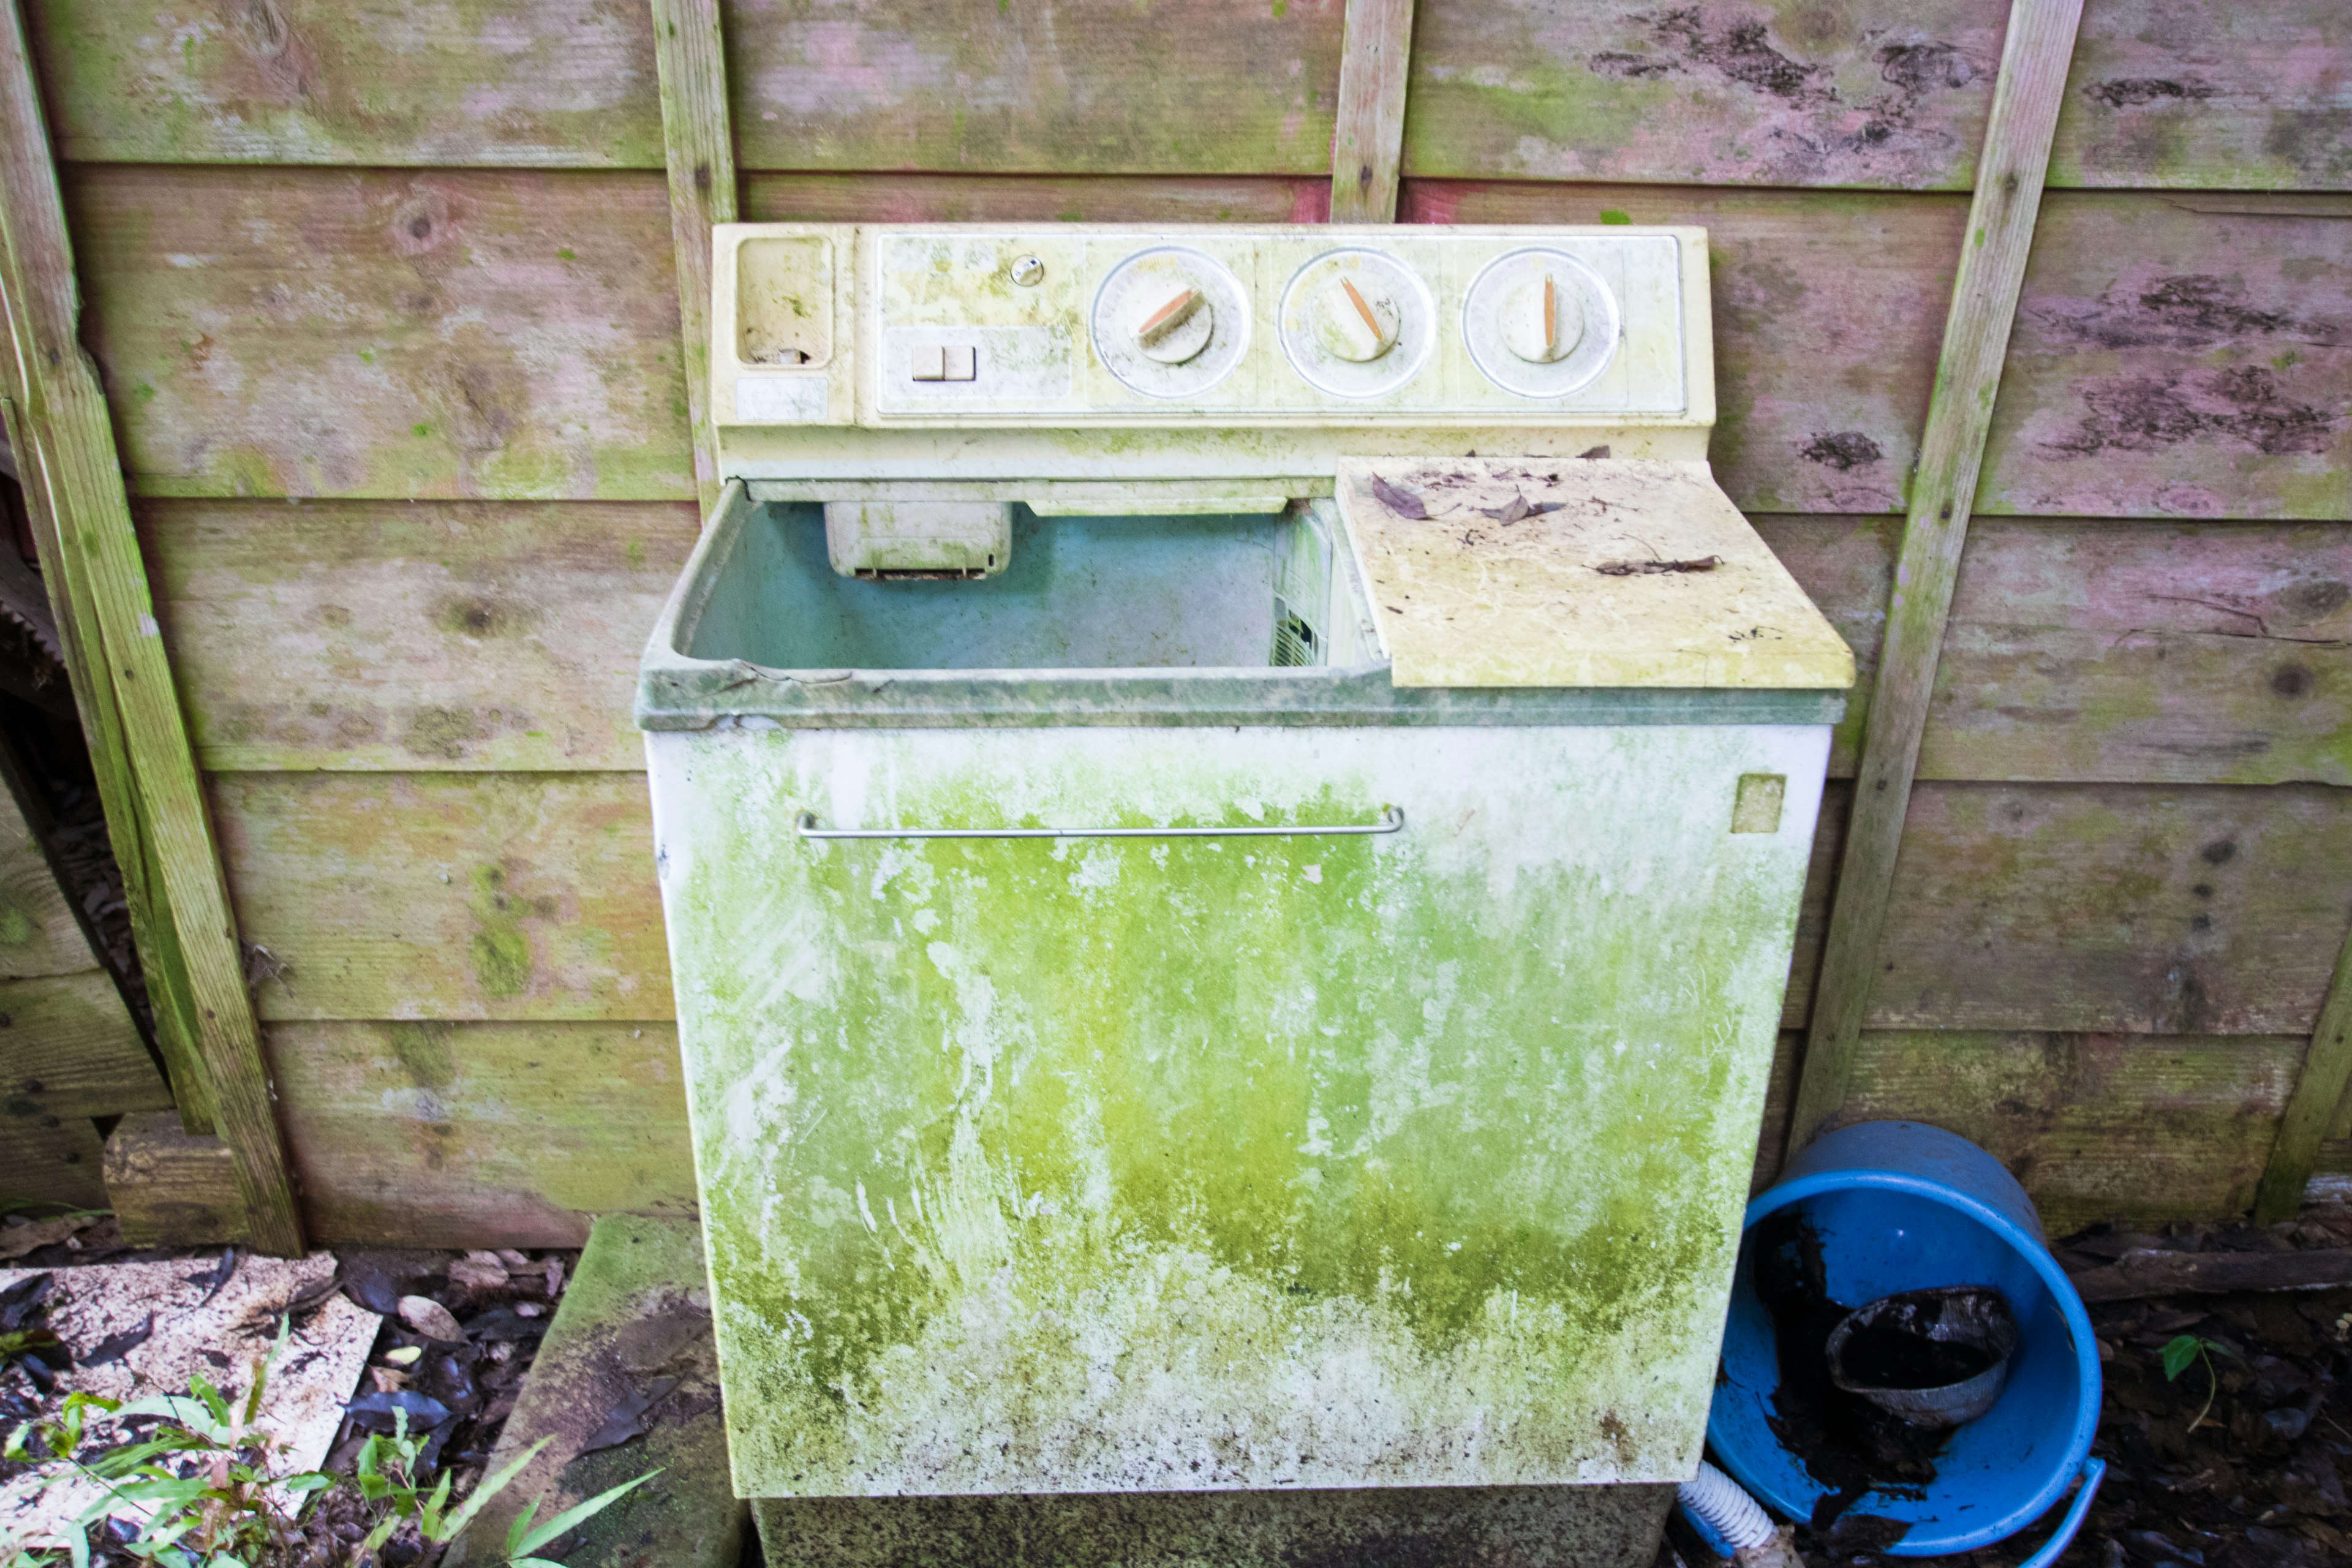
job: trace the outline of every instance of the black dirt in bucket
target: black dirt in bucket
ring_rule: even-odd
[[[1996,1365],[2000,1358],[1993,1349],[1982,1344],[1934,1339],[1928,1335],[1932,1321],[1890,1314],[1860,1324],[1845,1341],[1842,1360],[1848,1382],[1874,1388],[1910,1391],[1944,1388],[1972,1379]]]
[[[1769,1423],[1780,1442],[1825,1490],[1808,1522],[1811,1531],[1882,1547],[1898,1540],[1908,1526],[1875,1516],[1847,1516],[1853,1506],[1873,1490],[1891,1498],[1921,1499],[1937,1474],[1936,1462],[1950,1432],[1913,1426],[1832,1383],[1824,1347],[1830,1332],[1853,1309],[1828,1294],[1820,1234],[1794,1208],[1780,1210],[1759,1223],[1750,1234],[1751,1263],[1758,1296],[1774,1323],[1780,1378]]]

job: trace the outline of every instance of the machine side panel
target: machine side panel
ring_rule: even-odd
[[[738,1489],[768,1497],[1675,1481],[1696,1461],[1826,752],[1825,728],[719,731],[655,738],[656,810]],[[1370,823],[1394,803],[1408,826],[1391,837],[804,841],[792,828],[803,810],[830,827]]]

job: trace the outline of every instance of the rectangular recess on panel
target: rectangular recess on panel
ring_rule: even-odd
[[[742,365],[775,366],[824,365],[832,351],[833,280],[830,242],[821,235],[757,237],[741,241],[736,252],[736,357]]]

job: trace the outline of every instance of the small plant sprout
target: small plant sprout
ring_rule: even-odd
[[[446,1469],[426,1489],[417,1474],[427,1440],[409,1434],[404,1412],[395,1412],[393,1433],[371,1435],[361,1447],[352,1476],[286,1468],[285,1444],[258,1423],[269,1376],[290,1340],[289,1316],[267,1354],[255,1363],[250,1388],[233,1400],[199,1375],[187,1394],[157,1396],[125,1404],[79,1392],[68,1394],[54,1420],[23,1422],[8,1434],[0,1456],[23,1463],[62,1462],[99,1489],[57,1549],[0,1538],[0,1568],[92,1568],[92,1531],[100,1531],[110,1560],[168,1568],[292,1568],[301,1558],[300,1520],[320,1495],[345,1488],[357,1491],[371,1526],[345,1560],[355,1568],[370,1564],[403,1525],[413,1522],[425,1543],[446,1546],[546,1447],[544,1439],[450,1508],[453,1477]],[[534,1554],[661,1472],[652,1470],[534,1526],[536,1502],[513,1524],[498,1561],[520,1568],[562,1568]],[[123,1426],[130,1439],[85,1462],[79,1457],[86,1437],[101,1422]]]
[[[2181,1334],[2166,1342],[2160,1353],[2167,1382],[2175,1382],[2192,1363],[2202,1361],[2208,1374],[2209,1391],[2203,1405],[2186,1430],[2194,1432],[2209,1414],[2218,1392],[2218,1375],[2210,1358],[2210,1352],[2218,1351],[2225,1354],[2235,1353],[2227,1344],[2193,1334]]]

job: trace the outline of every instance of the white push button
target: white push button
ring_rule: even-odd
[[[947,379],[947,352],[941,345],[914,345],[909,348],[910,379],[917,382],[940,382]]]
[[[943,379],[951,382],[973,382],[976,378],[976,347],[970,345],[949,345],[944,350]]]
[[[1584,312],[1577,292],[1563,288],[1549,273],[1514,285],[1503,299],[1499,323],[1505,345],[1520,360],[1533,363],[1555,363],[1573,350],[1584,335]]]

